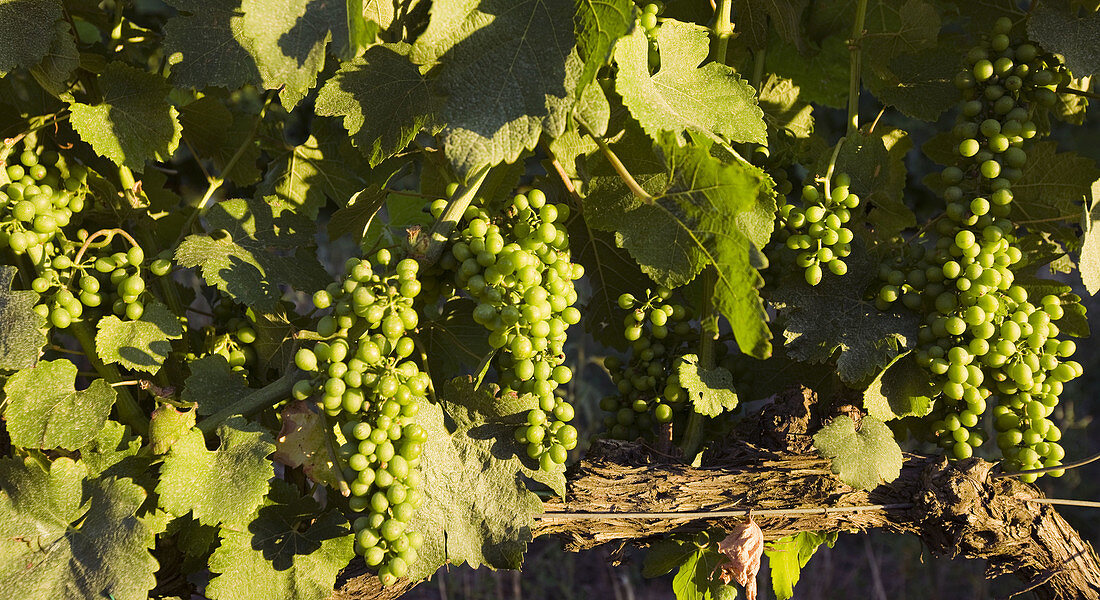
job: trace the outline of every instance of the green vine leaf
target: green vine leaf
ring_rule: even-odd
[[[850,52],[844,39],[840,36],[829,36],[822,41],[820,50],[807,56],[800,54],[793,45],[785,43],[776,36],[770,36],[765,59],[766,70],[778,76],[790,79],[800,89],[800,100],[817,103],[834,108],[845,108],[847,100],[850,68],[849,63]]]
[[[712,593],[712,576],[721,560],[721,554],[712,550],[695,549],[680,566],[673,579],[672,586],[676,600],[712,600],[714,597]]]
[[[870,384],[864,392],[863,401],[869,414],[882,421],[887,421],[908,416],[923,417],[932,411],[935,393],[925,371],[920,368],[911,352],[907,352],[895,358]]]
[[[335,75],[323,85],[318,95],[316,107],[317,114],[343,117],[343,127],[351,134],[351,142],[363,152],[372,168],[406,147],[420,130],[432,128],[441,100],[432,95],[428,80],[421,73],[420,68],[409,60],[410,45],[402,44],[378,44],[369,48],[362,57],[343,63]]]
[[[473,321],[471,317],[477,303],[467,298],[456,298],[448,301],[442,306],[439,314],[428,314],[421,322],[421,340],[424,344],[430,370],[434,373],[452,373],[471,372],[479,367],[493,350],[488,341],[485,327]]]
[[[745,43],[754,49],[762,49],[767,46],[770,29],[774,28],[780,39],[800,53],[806,53],[806,44],[801,25],[803,14],[809,5],[809,0],[788,0],[784,1],[766,0],[734,0],[735,21]]]
[[[220,544],[210,558],[209,568],[216,575],[206,588],[206,595],[215,600],[263,600],[276,598],[290,600],[322,600],[331,594],[337,575],[354,558],[353,539],[347,521],[338,510],[321,511],[321,506],[310,496],[300,497],[292,485],[275,479],[270,494],[246,528],[222,527]]]
[[[1087,208],[1084,220],[1084,232],[1078,267],[1085,287],[1089,294],[1094,295],[1100,290],[1100,180],[1096,180],[1091,187],[1091,200],[1086,201]]]
[[[848,260],[849,273],[842,277],[825,277],[819,285],[810,287],[799,277],[785,281],[775,290],[772,299],[786,320],[784,335],[788,355],[799,361],[822,363],[836,355],[837,371],[843,381],[853,384],[865,382],[872,378],[905,349],[915,343],[919,320],[912,312],[894,313],[879,311],[872,301],[864,299],[863,292],[878,275],[871,259],[862,249],[855,248]]]
[[[582,312],[585,330],[592,334],[605,346],[625,350],[629,344],[623,334],[623,311],[618,307],[617,298],[623,293],[629,293],[637,297],[642,297],[648,281],[628,252],[616,244],[616,235],[610,232],[592,229],[585,219],[573,219],[569,224],[570,243],[573,261],[582,264],[593,290]]]
[[[0,265],[0,370],[14,371],[31,367],[35,364],[46,342],[46,337],[44,333],[45,319],[33,310],[39,299],[39,295],[33,291],[12,291],[11,286],[18,269],[14,266]]]
[[[908,116],[927,121],[934,121],[944,112],[956,104],[962,95],[954,83],[960,60],[960,51],[952,47],[936,46],[894,56],[888,63],[876,69],[874,75],[865,78],[869,90],[886,105],[894,107]]]
[[[0,48],[0,78],[17,68],[29,68],[35,66],[49,51],[54,35],[54,24],[63,17],[61,3],[56,0],[0,0],[0,38],[5,42]]]
[[[759,96],[759,104],[764,113],[764,119],[772,128],[788,130],[795,138],[808,138],[814,131],[813,106],[801,96],[801,88],[790,79],[770,73],[767,78],[761,85]]]
[[[245,378],[240,372],[232,371],[227,359],[216,354],[203,357],[189,363],[191,373],[185,381],[181,397],[182,401],[196,403],[198,415],[210,415],[233,404],[250,392]]]
[[[224,177],[241,187],[256,184],[262,174],[256,164],[261,155],[261,148],[251,132],[257,116],[239,112],[234,113],[214,96],[204,96],[180,108],[180,120],[183,138],[199,157],[211,159],[217,168],[223,170],[245,141],[250,138],[241,155],[229,171],[222,173]]]
[[[268,89],[284,88],[280,94],[283,105],[290,111],[316,83],[318,74],[324,67],[326,46],[331,39],[337,48],[347,45],[347,15],[345,2],[313,2],[309,0],[293,0],[278,2],[270,0],[240,0],[231,4],[215,0],[169,0],[169,4],[180,11],[179,15],[169,19],[165,26],[164,48],[172,66],[173,81],[178,86],[202,89],[208,86],[217,86],[232,90],[251,84]]]
[[[692,354],[681,356],[677,364],[677,371],[681,386],[687,390],[694,411],[705,416],[714,417],[724,412],[735,410],[739,403],[738,397],[733,385],[733,378],[729,371],[721,367],[705,369],[699,365],[699,356]]]
[[[1044,50],[1062,55],[1069,70],[1077,77],[1086,77],[1100,74],[1100,13],[1094,11],[1072,11],[1059,2],[1048,2],[1038,6],[1032,11],[1027,21],[1028,36],[1042,46]]]
[[[805,567],[811,557],[823,543],[832,548],[838,537],[837,533],[801,532],[795,535],[782,538],[765,547],[764,554],[768,557],[773,589],[778,600],[788,600],[794,596],[794,588],[800,578],[801,569]]]
[[[97,354],[108,364],[117,363],[129,369],[155,374],[160,370],[172,349],[171,340],[182,338],[183,330],[178,318],[164,305],[159,302],[154,301],[146,304],[145,312],[140,319],[132,321],[123,321],[112,314],[99,320],[95,341]]]
[[[163,454],[169,451],[173,444],[186,434],[194,427],[196,420],[196,412],[194,408],[183,411],[177,410],[172,404],[164,403],[154,410],[150,419],[149,436],[152,449],[155,454]]]
[[[156,489],[159,496],[159,506],[172,515],[179,516],[192,512],[195,519],[204,524],[212,525],[223,523],[232,526],[241,526],[249,521],[249,517],[261,504],[268,490],[268,481],[274,476],[273,465],[267,457],[275,450],[271,434],[260,426],[246,422],[243,418],[236,417],[217,428],[221,443],[217,450],[207,450],[203,433],[195,428],[178,439],[165,457],[161,470],[161,477]]]
[[[642,575],[647,578],[658,577],[666,574],[684,563],[697,549],[693,543],[666,536],[647,548],[643,565]]]
[[[103,379],[95,379],[87,389],[78,391],[74,387],[78,368],[69,360],[61,359],[52,361],[42,361],[32,367],[21,370],[10,377],[3,388],[6,399],[4,418],[12,444],[19,447],[48,449],[57,448],[75,450],[93,439],[103,427],[116,398],[116,392]]]
[[[95,437],[79,449],[81,461],[87,468],[89,477],[127,477],[133,479],[145,473],[151,459],[138,456],[142,442],[141,438],[130,433],[129,428],[115,421],[109,420]]]
[[[661,56],[661,69],[651,77],[649,73],[649,45],[645,33],[639,28],[621,40],[615,58],[619,70],[616,79],[616,90],[633,116],[652,139],[662,141],[662,132],[682,133],[689,130],[704,134],[718,140],[767,144],[767,134],[762,111],[755,101],[755,90],[728,67],[714,61],[698,67],[707,58],[710,43],[708,31],[700,27],[671,20],[662,24],[657,35]]]
[[[555,138],[565,129],[568,112],[572,107],[582,67],[573,30],[575,10],[573,0],[465,0],[433,5],[429,25],[412,46],[411,58],[416,64],[435,67],[434,92],[447,99],[439,114],[444,125],[441,134],[445,155],[461,179],[483,166],[515,162],[522,152],[533,149],[542,134]]]
[[[693,138],[695,143],[681,147],[666,134],[667,143],[654,153],[637,131],[628,129],[626,136],[612,148],[645,191],[653,197],[652,202],[638,198],[624,184],[606,160],[592,161],[594,176],[585,205],[585,220],[589,227],[615,233],[617,245],[628,250],[646,274],[662,286],[677,287],[690,281],[709,264],[717,271],[715,306],[731,324],[741,351],[762,359],[770,354],[771,346],[766,314],[758,291],[764,281],[757,270],[767,264],[761,250],[772,234],[776,195],[771,180],[758,168],[742,163],[726,163],[710,154],[710,142],[705,138]]]
[[[1076,239],[1076,231],[1069,231],[1081,217],[1081,200],[1090,194],[1093,183],[1100,178],[1100,171],[1093,160],[1070,152],[1057,153],[1057,143],[1050,141],[1032,143],[1027,150],[1028,160],[1023,170],[1023,177],[1013,185],[1012,220],[1025,225],[1030,231],[1046,233],[1064,239]]]
[[[418,562],[411,566],[409,577],[414,580],[429,576],[443,563],[460,564],[464,562],[475,568],[483,564],[495,568],[518,568],[531,533],[534,515],[542,511],[542,502],[524,483],[523,476],[534,476],[538,470],[525,467],[518,457],[504,458],[495,449],[499,437],[515,442],[510,432],[515,427],[487,422],[485,414],[454,402],[447,402],[447,414],[454,422],[454,431],[446,426],[443,409],[440,405],[424,401],[416,420],[427,432],[421,460],[425,500],[410,524],[410,528],[420,531],[425,539]],[[460,402],[479,403],[471,382],[447,384],[440,397]],[[511,413],[522,401],[511,403],[480,403],[484,407],[493,407],[501,413]],[[564,481],[559,472],[557,476],[563,488]]]
[[[634,25],[635,4],[629,0],[604,0],[596,2],[589,0],[575,0],[576,14],[574,21],[578,50],[583,63],[583,68],[577,82],[577,90],[583,94],[589,84],[593,82],[599,69],[610,62],[616,42],[630,31]]]
[[[53,36],[49,49],[38,64],[33,67],[30,72],[34,78],[46,91],[55,96],[60,96],[67,91],[69,78],[79,65],[80,56],[68,22],[61,20],[55,23]]]
[[[179,113],[168,101],[169,85],[162,78],[119,62],[111,62],[97,80],[102,93],[102,102],[92,105],[71,103],[71,122],[81,139],[90,144],[97,153],[118,164],[139,172],[144,170],[146,161],[155,160],[167,161],[178,146],[182,136],[182,128],[178,120]]]
[[[845,415],[840,415],[813,436],[815,446],[823,457],[832,459],[832,470],[845,483],[857,489],[871,490],[883,483],[888,483],[899,477],[903,459],[902,453],[889,428],[881,421],[870,415],[863,416],[858,432],[854,420]]]
[[[852,182],[849,190],[861,197],[861,206],[870,207],[867,217],[877,235],[884,239],[889,239],[905,229],[916,225],[916,216],[903,200],[907,174],[905,163],[906,155],[913,146],[906,131],[887,127],[878,127],[873,134],[856,133],[846,137],[837,156],[835,172],[848,174]],[[828,168],[822,165],[821,172]]]
[[[156,583],[154,575],[159,566],[149,551],[153,547],[155,531],[137,514],[147,495],[144,489],[128,480],[115,478],[87,479],[87,466],[61,457],[53,462],[48,471],[33,462],[25,463],[12,459],[0,459],[0,585],[7,595],[20,598],[48,598],[52,600],[81,600],[112,597],[116,600],[145,600]]]

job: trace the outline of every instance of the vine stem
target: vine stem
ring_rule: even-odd
[[[824,192],[826,200],[831,200],[831,183],[837,159],[839,155],[839,152],[846,138],[842,137],[838,141],[835,146],[830,158],[825,176],[824,185]]]
[[[729,41],[734,31],[731,20],[732,0],[719,0],[716,9],[716,19],[714,30],[716,37],[715,60],[720,63],[725,64]]]
[[[1076,95],[1093,99],[1100,99],[1100,94],[1093,92],[1085,90],[1079,90],[1074,88],[1066,87],[1059,87],[1058,90],[1059,93],[1064,93]]]
[[[656,199],[644,190],[633,177],[608,144],[600,137],[596,135],[587,123],[578,116],[574,115],[575,122],[582,127],[587,135],[594,141],[610,163],[623,182],[637,198],[648,204],[654,204]]]
[[[848,119],[847,134],[852,136],[858,129],[858,119],[861,67],[861,44],[864,31],[868,0],[858,0],[855,19],[853,26],[851,39],[849,43],[850,55],[850,81],[848,101]]]
[[[411,249],[418,258],[421,268],[429,267],[438,261],[447,242],[452,232],[475,197],[490,171],[490,167],[486,165],[476,171],[468,184],[459,186],[449,200],[445,208],[433,225],[425,242],[420,242],[414,245],[426,244],[422,247],[415,247]]]
[[[116,403],[120,420],[141,436],[148,434],[149,421],[135,398],[130,392],[126,385],[114,386],[114,384],[124,381],[116,365],[104,363],[98,356],[93,335],[87,323],[83,321],[76,321],[71,324],[67,330],[79,342],[88,360],[97,373],[112,386],[116,393]]]
[[[700,315],[701,334],[698,352],[699,358],[699,368],[709,370],[715,368],[715,342],[717,335],[717,317],[714,312],[713,298],[716,284],[716,275],[714,267],[707,267],[702,274],[702,311]],[[692,410],[681,443],[682,454],[689,460],[693,458],[702,442],[705,417],[697,412]]]
[[[322,417],[326,427],[325,436],[325,441],[326,449],[333,464],[337,466],[333,471],[337,481],[339,490],[342,496],[347,497],[351,495],[350,487],[343,474],[343,468],[334,444],[333,424],[329,416],[322,413]]]
[[[118,228],[102,229],[91,234],[85,241],[79,249],[72,262],[78,266],[84,255],[89,248],[93,246],[93,241],[100,237],[107,238],[98,247],[109,245],[115,235],[120,235],[130,242],[133,247],[141,248],[141,246],[129,233],[122,229]],[[67,283],[66,287],[71,286],[72,280],[75,276],[78,270],[74,270]]]
[[[229,406],[210,415],[198,423],[196,427],[207,434],[212,433],[219,426],[231,417],[238,416],[247,416],[271,406],[289,396],[295,382],[301,378],[301,372],[296,369],[292,370],[273,382],[261,388],[255,390]]]

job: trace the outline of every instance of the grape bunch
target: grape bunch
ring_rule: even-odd
[[[659,28],[658,16],[664,10],[663,3],[648,3],[641,7],[641,14],[638,22],[643,31],[646,36],[648,43],[648,59],[650,71],[654,71],[659,68],[660,64],[659,48],[657,40],[657,36]]]
[[[477,200],[466,210],[453,242],[440,260],[440,268],[453,274],[453,285],[477,301],[472,318],[488,330],[488,343],[497,350],[492,364],[496,368],[502,393],[535,394],[540,406],[529,411],[526,425],[517,429],[516,439],[527,445],[527,456],[538,461],[545,471],[565,462],[568,451],[577,445],[577,430],[570,424],[575,410],[556,390],[573,379],[571,369],[565,365],[563,351],[568,327],[579,322],[582,314],[573,306],[578,298],[573,282],[583,276],[583,267],[570,260],[569,239],[564,224],[569,215],[569,206],[549,203],[543,191],[536,189],[515,196],[499,209]],[[433,205],[433,215],[442,214],[444,200]]]
[[[819,284],[823,275],[823,266],[836,276],[847,273],[847,265],[843,259],[849,255],[854,234],[846,225],[851,220],[851,211],[859,206],[860,199],[856,194],[849,192],[850,177],[841,172],[833,178],[833,187],[823,189],[815,185],[805,185],[801,193],[802,207],[787,203],[779,208],[778,215],[780,226],[776,238],[795,254],[795,263],[803,269],[806,282],[812,286]]]
[[[1026,288],[1015,284],[1015,270],[1022,267],[1023,253],[1016,244],[1018,231],[1010,217],[1014,183],[1020,179],[1027,160],[1026,141],[1037,136],[1036,113],[1054,104],[1054,90],[1064,71],[1053,56],[1043,55],[1032,43],[1010,41],[1011,21],[1003,18],[996,23],[992,37],[968,53],[968,67],[954,80],[965,95],[955,127],[957,163],[941,171],[946,209],[935,228],[937,240],[915,248],[879,273],[882,281],[875,300],[880,308],[887,309],[900,299],[907,308],[921,312],[925,318],[918,335],[917,363],[928,370],[939,397],[930,418],[933,438],[958,459],[967,458],[986,440],[978,422],[995,399],[991,412],[1006,471],[1058,466],[1065,453],[1058,444],[1061,432],[1049,419],[1064,383],[1082,374],[1081,365],[1069,359],[1076,347],[1072,341],[1059,339],[1058,321],[1065,313],[1064,302],[1077,299],[1050,294],[1030,299]],[[1022,480],[1034,481],[1036,474],[1027,474]]]
[[[210,325],[204,328],[204,355],[216,354],[225,358],[232,370],[242,372],[256,363],[257,354],[252,345],[257,340],[256,319],[254,311],[250,308],[244,308],[223,297],[213,309],[215,325]],[[221,328],[215,324],[224,324]]]
[[[390,251],[383,249],[376,254],[373,261],[354,258],[347,260],[344,279],[315,294],[312,301],[318,309],[333,309],[322,319],[317,332],[327,339],[295,353],[295,365],[313,376],[294,385],[293,396],[299,400],[320,394],[320,408],[330,417],[338,417],[347,442],[340,450],[346,466],[343,473],[350,489],[349,509],[363,515],[353,520],[356,550],[370,566],[376,567],[383,585],[390,585],[409,571],[423,542],[423,535],[408,525],[422,501],[420,455],[426,432],[411,419],[417,415],[430,385],[430,378],[410,356],[414,353],[414,340],[407,335],[417,327],[419,317],[412,305],[421,288],[416,260],[405,258],[393,265]]]
[[[671,302],[672,291],[663,287],[653,291],[647,290],[645,300],[639,300],[629,294],[624,294],[618,298],[618,306],[628,313],[624,318],[624,337],[631,345],[625,361],[615,356],[608,356],[603,362],[618,390],[618,395],[607,396],[601,400],[599,407],[610,414],[604,424],[613,439],[632,440],[652,431],[654,425],[672,422],[677,413],[683,413],[686,406],[687,392],[679,383],[677,364],[680,358],[700,336],[698,329],[691,324],[691,311],[683,305]]]

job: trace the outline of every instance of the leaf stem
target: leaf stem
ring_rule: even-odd
[[[867,0],[858,0],[851,38],[849,42],[850,58],[850,80],[848,102],[848,119],[847,134],[851,135],[858,130],[858,117],[860,87],[861,65],[861,48],[868,2]]]
[[[94,338],[88,323],[84,321],[74,321],[66,331],[72,335],[80,344],[88,360],[99,375],[111,385],[123,381],[121,374],[115,365],[104,363],[97,354]],[[144,436],[148,433],[149,421],[135,398],[125,386],[114,387],[116,394],[116,403],[120,421],[128,425],[138,434]]]
[[[230,418],[236,416],[247,416],[271,406],[289,396],[295,382],[301,378],[301,372],[296,369],[292,370],[273,382],[252,392],[229,406],[210,415],[200,421],[195,427],[208,434],[214,431],[217,427]]]
[[[608,144],[600,137],[594,134],[591,128],[578,116],[574,114],[574,119],[584,130],[587,135],[594,141],[610,163],[620,178],[637,198],[648,204],[654,204],[656,199],[643,189],[633,177]]]
[[[831,183],[837,159],[839,155],[839,152],[846,138],[842,137],[837,142],[831,155],[826,172],[823,184],[825,199],[831,201]]]
[[[465,185],[460,185],[450,198],[444,210],[436,220],[426,239],[421,238],[410,251],[423,268],[433,265],[438,261],[447,242],[452,232],[475,197],[491,169],[487,165],[474,172],[471,180]]]
[[[1093,99],[1100,99],[1100,94],[1092,92],[1085,90],[1080,90],[1068,87],[1059,87],[1058,90],[1059,93],[1063,93],[1076,95]]]
[[[328,415],[322,414],[323,421],[326,427],[325,436],[325,445],[330,459],[335,467],[333,471],[337,481],[339,490],[342,496],[347,497],[351,495],[350,487],[343,474],[343,469],[334,444],[333,423]]]
[[[732,0],[719,0],[716,9],[716,19],[714,27],[714,32],[716,36],[715,56],[714,59],[721,64],[726,64],[726,57],[729,41],[732,36],[734,31],[731,19]]]

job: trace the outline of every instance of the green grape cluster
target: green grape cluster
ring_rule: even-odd
[[[372,261],[353,258],[346,262],[344,279],[315,294],[312,301],[317,308],[333,310],[319,321],[318,333],[328,339],[296,352],[295,365],[313,376],[296,384],[292,393],[298,400],[320,395],[320,407],[328,416],[339,418],[347,442],[340,450],[346,465],[344,474],[350,488],[349,509],[362,515],[353,520],[356,550],[370,566],[376,567],[383,585],[390,585],[409,571],[423,542],[423,536],[408,525],[422,501],[420,455],[426,432],[411,419],[417,415],[430,385],[430,378],[413,359],[414,341],[407,334],[416,328],[419,320],[412,303],[421,290],[417,261],[406,257],[394,265],[389,250],[380,250]]]
[[[671,302],[672,291],[663,287],[653,291],[647,290],[645,300],[639,300],[629,294],[620,295],[617,306],[629,313],[624,317],[624,337],[630,344],[629,353],[625,361],[615,356],[609,356],[603,361],[618,391],[617,395],[607,396],[600,401],[600,408],[611,414],[603,422],[611,438],[631,440],[652,432],[654,425],[672,422],[677,413],[685,413],[687,392],[680,384],[676,366],[680,358],[700,336],[697,328],[691,324],[692,315],[690,309],[680,304]]]
[[[875,304],[886,310],[899,300],[908,308],[926,315],[918,336],[917,362],[929,372],[939,397],[930,418],[933,438],[958,459],[968,458],[986,437],[978,422],[996,396],[991,412],[1006,470],[1032,469],[1058,466],[1065,453],[1058,444],[1061,432],[1049,419],[1065,382],[1081,375],[1081,365],[1069,359],[1076,347],[1071,340],[1060,340],[1057,322],[1066,313],[1063,299],[1053,294],[1030,300],[1026,288],[1016,285],[1013,267],[1021,264],[1024,255],[1016,243],[1016,226],[1009,218],[1013,184],[1021,178],[1027,158],[1024,142],[1037,136],[1036,112],[1054,104],[1054,89],[1064,69],[1030,43],[1010,41],[1011,20],[998,20],[991,38],[968,53],[968,67],[955,80],[965,95],[955,128],[957,163],[943,170],[945,217],[934,227],[939,239],[927,247],[914,247],[902,259],[883,267]],[[1035,474],[1028,474],[1022,480],[1034,482]]]
[[[659,48],[657,40],[657,36],[659,28],[658,16],[663,12],[664,8],[663,3],[657,2],[648,3],[641,7],[641,12],[638,23],[647,37],[649,47],[648,52],[649,67],[651,71],[659,68],[660,64]]]
[[[205,336],[203,355],[219,355],[226,359],[232,370],[242,372],[246,371],[256,363],[257,355],[252,345],[258,338],[255,314],[252,309],[239,306],[223,297],[213,309],[214,324],[204,327],[203,332]]]
[[[777,233],[777,240],[795,254],[795,264],[803,269],[806,282],[812,286],[819,284],[823,276],[823,267],[836,275],[844,275],[847,271],[847,265],[843,259],[849,255],[854,234],[846,225],[851,220],[851,211],[859,206],[860,198],[849,191],[850,179],[845,173],[839,173],[833,179],[833,187],[824,189],[816,185],[805,185],[801,193],[802,207],[787,203],[779,208],[778,215],[780,226]]]
[[[454,286],[477,301],[472,318],[489,331],[488,342],[498,351],[493,360],[503,393],[535,394],[540,404],[527,415],[527,424],[517,430],[516,438],[527,445],[528,456],[539,461],[542,468],[548,471],[565,462],[568,451],[577,445],[577,430],[570,424],[575,410],[556,390],[573,379],[563,352],[568,327],[579,322],[582,314],[573,306],[578,298],[573,282],[583,276],[583,267],[571,261],[568,235],[564,224],[569,215],[569,207],[548,202],[542,190],[535,189],[515,196],[500,210],[476,201],[466,210],[453,242],[439,263],[444,270],[454,272]],[[444,210],[441,202],[432,207],[436,217]]]

